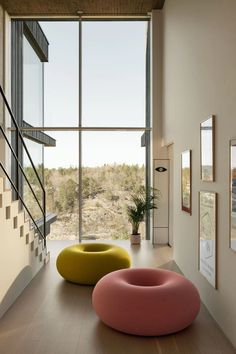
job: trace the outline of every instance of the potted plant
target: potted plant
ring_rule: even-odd
[[[132,194],[130,200],[131,204],[127,206],[127,211],[128,219],[132,226],[132,233],[130,236],[130,240],[131,244],[140,244],[141,240],[141,236],[139,230],[140,223],[144,221],[145,217],[147,211],[153,209],[157,209],[157,206],[155,202],[159,200],[159,191],[155,189],[151,188],[148,194],[144,187],[141,187],[140,190]]]

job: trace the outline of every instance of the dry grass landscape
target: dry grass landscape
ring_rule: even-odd
[[[123,165],[105,165],[101,167],[87,167],[83,168],[83,237],[90,239],[128,239],[131,230],[126,211],[126,207],[130,202],[130,195],[144,185],[144,177],[145,171],[144,166],[121,164]],[[78,211],[79,207],[78,202],[78,169],[72,168],[45,169],[44,176],[47,195],[47,210],[57,214],[57,221],[52,225],[50,239],[75,239],[78,235]],[[143,236],[145,228],[142,224],[140,229]]]

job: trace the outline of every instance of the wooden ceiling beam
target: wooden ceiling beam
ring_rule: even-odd
[[[5,10],[12,16],[76,16],[78,11],[82,11],[84,16],[120,16],[145,15],[155,9],[162,9],[164,5],[165,0],[36,0],[0,0],[0,3]]]

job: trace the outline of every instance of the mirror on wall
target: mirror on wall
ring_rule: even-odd
[[[236,139],[232,139],[230,142],[230,248],[235,251],[236,251]]]
[[[214,144],[215,124],[215,120],[213,115],[210,115],[207,120],[203,121],[200,125],[201,151],[201,177],[202,181],[212,182],[215,178],[214,173]]]
[[[191,214],[191,150],[187,150],[183,152],[182,151],[181,158],[181,204],[182,210],[190,214]]]
[[[216,240],[217,232],[217,194],[213,192],[200,191],[199,194],[199,270],[203,276],[207,279],[212,286],[216,288],[217,287],[216,280],[216,256],[217,252],[216,248],[217,244]]]

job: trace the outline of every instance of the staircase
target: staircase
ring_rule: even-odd
[[[4,109],[11,119],[11,124],[14,129],[14,135],[11,135],[5,126],[0,125],[0,148],[8,148],[9,154],[9,160],[7,164],[0,160],[0,318],[7,310],[37,273],[48,261],[50,257],[46,247],[46,196],[44,187],[26,145],[19,126],[11,110],[3,90],[0,85],[0,96],[2,99]],[[39,225],[32,214],[22,192],[23,186],[23,182],[27,184],[34,202],[41,211],[42,215]],[[42,194],[42,203],[38,198],[35,191],[26,174],[22,163],[23,152],[27,155],[34,177],[37,181]],[[6,165],[15,166],[15,171],[13,179]],[[10,186],[11,189],[5,189],[6,183]]]
[[[15,300],[27,285],[43,266],[49,261],[50,255],[42,239],[40,238],[36,229],[31,227],[30,219],[26,220],[27,213],[23,210],[20,210],[19,200],[13,201],[12,198],[12,190],[4,188],[5,181],[3,177],[0,177],[0,238],[1,242],[0,251],[0,258],[1,262],[0,273],[0,280],[1,284],[0,291],[0,318]]]

